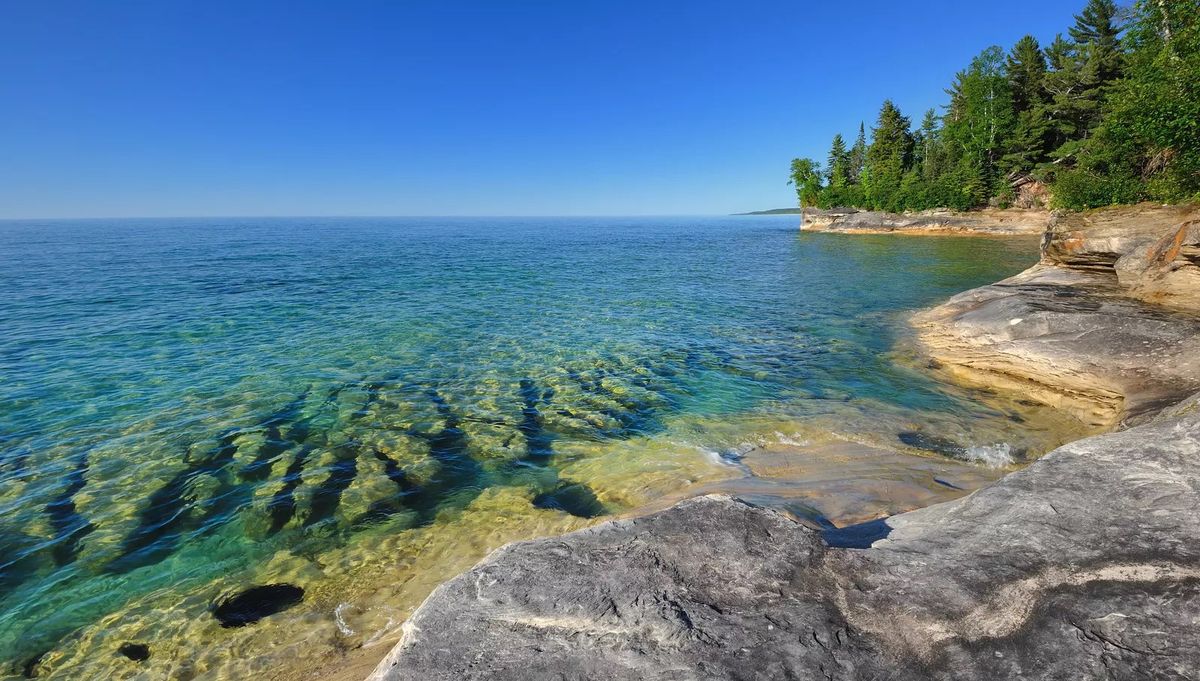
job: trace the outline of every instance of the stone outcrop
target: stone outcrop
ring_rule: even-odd
[[[1051,222],[1051,214],[1045,210],[990,209],[962,212],[938,210],[899,214],[849,209],[835,209],[829,210],[807,209],[802,229],[806,231],[851,233],[980,234],[1003,235],[1042,234]]]
[[[1200,310],[1200,206],[1159,206],[1141,205],[1104,209],[1075,214],[1055,215],[1043,239],[1043,263],[1074,269],[1115,275],[1118,286],[1128,295],[1153,303],[1190,310]]]
[[[403,638],[371,675],[371,681],[489,679],[649,679],[678,681],[708,679],[1198,679],[1200,667],[1200,392],[1200,335],[1200,306],[1194,301],[1198,246],[1195,217],[1184,210],[1139,208],[1135,226],[1123,231],[1119,211],[1055,217],[1044,238],[1042,263],[1012,279],[964,293],[916,317],[918,338],[938,367],[960,379],[1066,408],[1096,428],[1125,428],[1062,446],[1017,472],[959,499],[847,528],[817,531],[786,514],[722,495],[689,500],[647,517],[611,521],[570,535],[509,545],[435,591],[404,625]]]
[[[1065,409],[1096,428],[1108,428],[1123,422],[1132,423],[1200,388],[1200,300],[1200,270],[1196,263],[1200,233],[1195,209],[1140,206],[1057,217],[1043,239],[1042,263],[1014,277],[955,296],[944,304],[914,317],[921,345],[943,371],[966,383],[1022,393],[1029,398]],[[1170,303],[1174,311],[1147,301]]]
[[[1025,469],[969,496],[858,528],[820,534],[778,513],[724,497],[695,498],[654,516],[609,522],[568,536],[510,545],[438,589],[405,625],[404,637],[372,675],[372,681],[491,679],[991,679],[1194,678],[1200,664],[1200,399],[1194,398],[1145,425],[1063,446]],[[855,530],[875,543],[867,550],[842,548]]]

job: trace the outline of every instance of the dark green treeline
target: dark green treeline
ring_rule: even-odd
[[[986,205],[1011,206],[1020,188],[1036,181],[1049,187],[1052,206],[1075,209],[1148,200],[1171,202],[1200,200],[1200,0],[1137,0],[1131,8],[1120,8],[1111,0],[1090,0],[1067,32],[1043,47],[1033,36],[1025,36],[1006,52],[997,46],[987,48],[953,79],[942,114],[927,110],[917,126],[889,100],[883,103],[869,141],[862,125],[852,146],[836,134],[826,161],[794,159],[790,177],[802,207],[847,207],[898,212],[943,207],[963,210]]]

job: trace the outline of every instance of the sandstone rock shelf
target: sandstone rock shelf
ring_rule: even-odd
[[[802,227],[803,231],[871,234],[876,233],[941,234],[1029,235],[1042,233],[1050,223],[1052,216],[1048,211],[1033,209],[988,209],[965,212],[936,210],[899,214],[849,209],[807,209]]]
[[[1097,428],[1121,429],[1068,444],[969,496],[847,529],[819,532],[777,512],[727,496],[700,497],[641,518],[612,521],[565,536],[509,545],[435,591],[405,625],[403,638],[370,677],[372,681],[463,679],[1086,679],[1193,679],[1200,669],[1200,392],[1200,337],[1194,282],[1198,248],[1194,209],[1141,209],[1127,230],[1118,212],[1055,217],[1048,223],[1041,264],[1011,279],[965,293],[915,318],[919,341],[940,369],[955,378],[1063,407]]]

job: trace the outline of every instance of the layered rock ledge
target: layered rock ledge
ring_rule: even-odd
[[[963,293],[913,319],[922,348],[942,370],[960,381],[990,388],[1017,392],[1031,399],[1066,409],[1097,429],[1133,423],[1200,388],[1200,210],[1193,208],[1143,206],[1056,217],[1043,237],[1041,263],[1002,282]]]
[[[1123,230],[1100,214],[1054,218],[1044,239],[1042,263],[1012,279],[965,293],[916,318],[920,339],[942,370],[966,380],[1065,407],[1098,428],[1125,429],[1071,443],[970,496],[854,527],[818,532],[781,513],[725,496],[695,498],[648,517],[612,521],[566,536],[509,545],[435,591],[404,626],[403,638],[371,676],[372,681],[476,679],[671,679],[1194,679],[1200,669],[1200,392],[1200,343],[1200,318],[1192,301],[1198,241],[1192,213],[1169,215],[1165,208],[1159,224]]]
[[[800,679],[1195,678],[1200,656],[1200,395],[1143,426],[1066,445],[1031,466],[965,498],[899,515],[860,531],[887,535],[865,550],[842,548],[853,529],[820,534],[778,513],[725,497],[701,497],[648,517],[610,522],[566,536],[510,545],[438,589],[405,625],[404,637],[372,675],[372,680],[549,679]]]
[[[807,209],[805,213],[802,229],[807,231],[869,234],[873,233],[952,234],[1030,235],[1043,233],[1051,223],[1052,216],[1048,211],[1032,209],[988,209],[965,212],[934,210],[900,214],[850,209]]]

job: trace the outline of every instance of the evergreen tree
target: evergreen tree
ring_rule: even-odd
[[[864,125],[848,152],[841,136],[835,137],[829,157],[828,188],[815,161],[800,158],[792,163],[792,180],[802,205],[839,205],[894,211],[940,206],[968,209],[1011,193],[1010,182],[1029,174],[1049,183],[1056,206],[1079,208],[1150,199],[1166,201],[1200,201],[1200,12],[1200,0],[1135,0],[1127,25],[1120,25],[1115,0],[1088,0],[1069,31],[1070,41],[1060,34],[1044,51],[1032,36],[1021,38],[1007,55],[995,47],[986,50],[954,78],[943,118],[927,111],[917,132],[910,131],[910,121],[889,101],[883,105],[869,146]]]
[[[966,70],[959,73],[949,93],[951,97],[944,133],[945,139],[952,150],[964,183],[964,188],[974,204],[984,204],[999,188],[999,161],[1010,136],[1014,118],[1010,86],[1004,67],[1004,52],[998,47],[992,46],[977,56]]]
[[[1062,207],[1081,208],[1149,199],[1173,201],[1200,200],[1200,77],[1200,0],[1140,0],[1135,4],[1126,44],[1130,46],[1125,77],[1113,87],[1105,116],[1094,135],[1081,144],[1077,167],[1062,173],[1054,189],[1055,203]]]
[[[1005,64],[1015,117],[1014,129],[1004,157],[1001,161],[1002,168],[1009,173],[1022,174],[1033,171],[1048,160],[1049,153],[1061,143],[1055,144],[1052,125],[1047,107],[1048,95],[1046,88],[1047,67],[1046,58],[1035,38],[1027,35],[1017,42],[1007,57]]]
[[[828,183],[830,187],[846,187],[850,182],[850,157],[843,138],[840,134],[836,134],[833,140],[828,158]]]
[[[1086,53],[1086,58],[1096,62],[1094,66],[1098,79],[1102,85],[1110,83],[1120,77],[1122,57],[1119,38],[1120,30],[1116,23],[1118,10],[1114,0],[1089,0],[1083,11],[1075,17],[1075,25],[1069,29],[1070,37],[1079,48]]]
[[[904,174],[910,166],[913,147],[913,140],[910,130],[910,122],[890,100],[886,100],[881,109],[877,124],[873,131],[872,143],[867,147],[863,182],[866,199],[873,209],[899,212],[905,208],[905,202],[900,190]]]
[[[941,130],[935,110],[931,108],[925,112],[920,128],[915,137],[914,154],[914,166],[919,172],[922,179],[926,182],[932,182],[936,180],[943,170]]]
[[[867,144],[866,143],[865,124],[860,121],[860,128],[855,142],[850,151],[849,160],[849,171],[850,183],[855,184],[860,183],[865,165]]]
[[[1093,68],[1089,68],[1086,60],[1080,57],[1074,45],[1066,40],[1060,33],[1046,50],[1049,69],[1043,81],[1047,99],[1045,117],[1049,127],[1049,146],[1058,158],[1070,158],[1074,153],[1077,141],[1085,138],[1090,120],[1099,115],[1098,76]]]
[[[1026,35],[1016,43],[1006,58],[1005,69],[1011,91],[1014,111],[1018,113],[1034,108],[1043,102],[1045,97],[1044,82],[1047,70],[1046,59],[1037,40],[1032,35]]]

